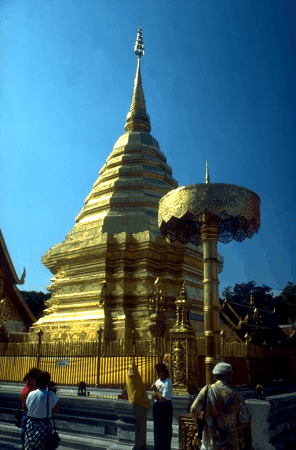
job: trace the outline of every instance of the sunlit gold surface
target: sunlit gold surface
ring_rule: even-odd
[[[196,335],[195,330],[191,327],[190,318],[190,309],[191,305],[189,301],[185,282],[184,282],[175,303],[176,307],[176,322],[171,331],[170,341],[171,349],[170,369],[174,392],[181,395],[196,392],[198,384],[197,354]]]
[[[125,339],[134,329],[137,337],[149,337],[149,293],[152,289],[155,278],[159,276],[162,282],[164,296],[168,306],[164,316],[167,328],[166,336],[174,323],[174,303],[182,284],[186,280],[193,313],[202,314],[203,269],[201,249],[191,245],[171,244],[161,237],[157,221],[159,200],[168,192],[178,186],[156,140],[150,134],[150,121],[146,110],[140,70],[140,57],[143,53],[142,36],[139,30],[137,49],[138,60],[132,102],[126,125],[126,132],[118,139],[81,211],[76,218],[76,223],[63,242],[52,247],[42,258],[42,262],[54,275],[48,288],[52,294],[51,298],[46,304],[45,316],[33,327],[30,340],[36,339],[36,329],[43,328],[45,340],[84,340],[97,339],[97,329],[103,328],[103,339]],[[101,283],[104,279],[107,285],[102,303],[102,288]],[[197,328],[203,324],[195,322]]]
[[[201,238],[203,245],[204,279],[204,332],[206,344],[206,356],[205,360],[206,370],[206,379],[208,384],[215,382],[215,377],[212,373],[214,367],[221,359],[220,337],[219,326],[219,315],[220,311],[219,304],[219,290],[217,248],[218,236],[218,223],[215,215],[206,210],[202,214]]]
[[[218,260],[217,247],[218,240],[226,243],[234,239],[240,242],[258,232],[260,224],[260,198],[253,192],[239,186],[224,184],[210,184],[210,180],[207,165],[206,176],[206,183],[183,187],[172,191],[162,198],[159,205],[159,217],[158,221],[161,234],[172,242],[178,241],[184,244],[188,242],[196,244],[203,243],[204,286],[204,334],[206,341],[206,351],[205,360],[207,385],[215,380],[212,371],[215,364],[221,360],[221,352],[219,326]]]
[[[24,268],[21,278],[18,277],[13,264],[2,233],[0,229],[0,326],[1,330],[0,337],[0,342],[6,339],[15,342],[22,342],[27,336],[26,332],[36,319],[28,307],[21,294],[16,284],[23,284],[25,279],[26,272]]]
[[[198,439],[198,431],[196,427],[190,414],[179,415],[179,450],[199,450],[201,447],[201,440]],[[246,427],[238,428],[239,440],[239,450],[249,450],[253,448],[252,443],[252,425],[250,421]]]
[[[176,240],[183,243],[190,242],[196,245],[201,244],[201,228],[202,216],[205,209],[217,217],[219,231],[218,240],[224,243],[230,242],[232,239],[242,242],[246,237],[251,238],[255,232],[257,234],[260,224],[260,199],[257,194],[249,190],[239,186],[229,184],[217,183],[205,183],[181,187],[172,191],[162,198],[159,204],[159,212],[158,221],[161,232],[164,236],[168,236],[172,242]]]

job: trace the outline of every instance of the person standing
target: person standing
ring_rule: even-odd
[[[204,412],[204,424],[201,450],[239,450],[239,427],[247,427],[250,420],[250,416],[245,404],[243,397],[236,391],[232,387],[233,370],[231,365],[224,362],[219,362],[214,368],[213,372],[216,376],[217,380],[215,384],[203,387],[193,403],[190,410],[191,415],[196,425],[198,417],[203,410]]]
[[[156,400],[153,405],[154,436],[155,450],[171,450],[172,429],[173,411],[171,402],[173,390],[172,383],[169,378],[169,374],[166,365],[162,363],[155,365],[158,378],[154,385],[152,387],[153,394],[152,398]]]
[[[50,381],[50,374],[47,372],[41,372],[36,379],[37,389],[29,393],[26,402],[27,412],[28,420],[27,418],[24,443],[25,441],[25,450],[45,450],[45,442],[47,437],[52,431],[52,423],[51,425],[52,411],[56,414],[59,412],[59,408],[57,404],[59,398],[53,391],[47,391],[47,388]]]
[[[22,450],[24,450],[24,441],[27,419],[27,414],[26,401],[29,394],[31,392],[37,389],[36,382],[36,380],[37,376],[42,372],[37,368],[33,368],[29,370],[29,371],[24,377],[23,382],[27,383],[26,384],[21,393],[21,402],[23,410],[23,415],[21,423],[21,434],[22,446]]]
[[[146,450],[146,440],[147,418],[147,413],[150,408],[150,404],[146,390],[136,365],[133,362],[130,368],[129,368],[126,380],[126,385],[129,402],[133,404],[136,421],[135,440],[135,445],[132,450]]]

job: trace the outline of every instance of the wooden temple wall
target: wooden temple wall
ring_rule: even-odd
[[[21,382],[27,371],[33,367],[38,367],[42,370],[49,371],[53,380],[58,384],[71,385],[78,385],[80,381],[84,381],[89,387],[99,386],[103,388],[124,388],[127,371],[132,361],[133,357],[147,389],[155,382],[155,364],[163,361],[164,354],[169,353],[169,342],[162,338],[158,338],[151,341],[129,341],[125,340],[104,342],[94,341],[79,341],[28,343],[0,343],[0,381],[11,382]],[[293,380],[293,372],[291,350],[272,347],[247,346],[238,342],[226,343],[222,342],[222,359],[232,365],[234,372],[234,385],[238,386],[262,383],[268,384],[280,380]],[[204,337],[196,338],[197,349],[198,387],[205,386],[205,344]]]

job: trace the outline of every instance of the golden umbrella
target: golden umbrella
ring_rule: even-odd
[[[207,165],[206,174],[206,182],[179,188],[171,191],[160,200],[159,206],[158,223],[161,234],[172,242],[178,241],[184,244],[190,242],[195,245],[203,244],[204,286],[204,332],[206,343],[206,384],[212,383],[214,378],[212,374],[213,367],[221,360],[221,355],[219,325],[219,306],[217,245],[218,241],[225,243],[235,240],[241,243],[246,237],[251,238],[253,234],[258,232],[260,225],[260,198],[256,193],[243,187],[230,184],[216,183],[210,183]]]

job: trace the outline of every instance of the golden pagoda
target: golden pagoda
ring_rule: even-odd
[[[160,277],[164,304],[162,316],[166,324],[166,335],[175,323],[175,300],[185,280],[189,300],[191,304],[191,323],[196,330],[203,332],[203,268],[201,248],[190,244],[171,243],[160,235],[158,224],[158,201],[168,192],[177,187],[177,183],[156,140],[152,137],[150,119],[147,113],[142,84],[140,64],[144,51],[142,30],[140,25],[134,50],[137,56],[137,66],[132,100],[125,127],[125,133],[119,138],[101,170],[99,176],[86,200],[83,208],[76,218],[76,223],[63,242],[52,247],[42,258],[42,263],[53,273],[52,284],[47,288],[51,293],[51,299],[46,302],[45,315],[31,329],[30,340],[37,339],[36,331],[43,330],[43,340],[97,340],[99,327],[103,328],[103,339],[110,340],[130,338],[133,329],[135,338],[150,338],[149,323],[149,302],[155,279]],[[223,263],[220,258],[220,270]]]

